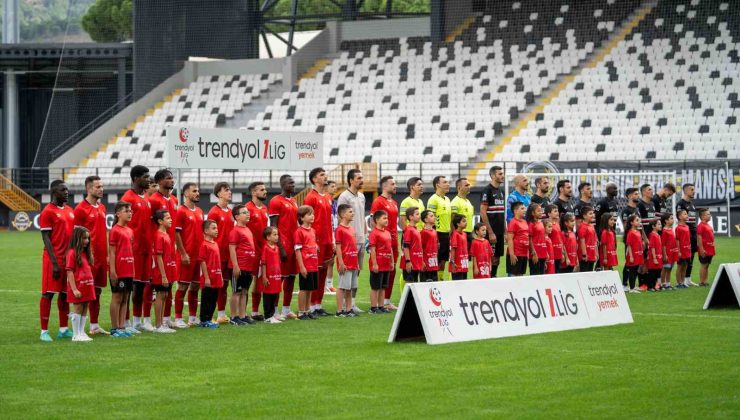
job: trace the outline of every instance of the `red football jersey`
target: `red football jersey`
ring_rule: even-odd
[[[648,240],[648,255],[646,265],[647,269],[661,269],[663,264],[662,259],[662,244],[660,235],[654,231],[650,233]],[[657,256],[654,260],[653,255]]]
[[[346,270],[350,271],[359,270],[358,253],[357,244],[355,238],[355,230],[351,225],[345,226],[340,224],[335,231],[335,244],[341,247],[342,257]],[[337,268],[339,267],[337,260]]]
[[[151,207],[146,195],[138,195],[132,190],[128,190],[123,196],[121,200],[131,204],[132,216],[131,220],[127,226],[132,229],[134,236],[134,251],[136,255],[144,254],[151,255],[154,234],[157,226],[153,224],[151,217]]]
[[[531,240],[536,254],[539,259],[547,259],[547,246],[545,229],[543,224],[540,220],[535,222],[530,222],[528,223],[530,234],[530,240]]]
[[[580,241],[582,238],[585,242],[586,248],[586,261],[590,261],[592,262],[597,260],[597,242],[596,233],[594,227],[589,223],[581,223],[578,228],[577,234],[579,239],[579,254],[582,258],[582,251],[580,248]]]
[[[182,243],[192,263],[196,260],[203,238],[202,226],[204,219],[204,213],[199,207],[195,206],[193,210],[184,205],[177,209],[176,224],[176,231],[180,233]]]
[[[40,230],[50,232],[49,234],[54,254],[59,265],[60,269],[64,270],[65,264],[66,251],[67,251],[75,224],[75,218],[73,209],[67,205],[60,207],[50,203],[41,212],[39,219]],[[45,247],[43,253],[44,258],[50,258]]]
[[[546,263],[545,274],[555,274],[555,256],[554,249],[551,238],[546,236],[547,256]]]
[[[578,265],[578,245],[577,240],[574,233],[570,231],[561,231],[563,245],[566,253],[568,257],[569,265],[567,265],[564,258],[561,262],[561,267],[574,267]]]
[[[438,257],[438,236],[435,228],[429,229],[425,227],[421,232],[423,251],[424,264],[426,264],[425,271],[435,271],[439,270]]]
[[[171,243],[174,249],[176,242],[176,238],[175,236],[177,224],[177,219],[178,201],[176,197],[171,194],[167,197],[166,197],[158,191],[149,197],[149,201],[151,209],[152,215],[159,209],[164,209],[168,211],[173,221],[172,226],[166,231],[170,237]]]
[[[252,232],[249,228],[236,225],[229,235],[229,244],[237,246],[235,250],[239,269],[242,270],[253,273],[257,273],[258,263],[254,240]],[[232,268],[231,258],[229,260],[229,267]]]
[[[464,232],[460,232],[456,230],[453,230],[450,236],[450,250],[455,249],[455,267],[453,271],[451,264],[450,267],[450,272],[461,273],[468,273],[468,253],[467,238]]]
[[[676,236],[678,244],[679,250],[679,258],[684,259],[691,258],[691,241],[690,230],[687,224],[682,224],[684,225],[679,224],[676,228]]]
[[[204,240],[201,245],[197,260],[199,264],[205,261],[211,285],[211,288],[221,288],[223,285],[223,281],[221,267],[221,260],[219,250],[219,245],[215,242]],[[203,273],[201,273],[200,280],[200,287],[205,288],[205,277]]]
[[[480,238],[476,238],[472,241],[470,255],[475,258],[475,263],[479,272],[476,276],[474,271],[474,278],[477,279],[491,278],[491,262],[493,255],[493,250],[489,242],[485,239]]]
[[[161,254],[162,257],[166,276],[169,284],[177,281],[177,271],[175,257],[175,250],[168,233],[157,231],[155,237],[153,256],[155,262],[152,275],[152,284],[157,285],[161,285],[163,279],[159,268],[156,262],[156,257]]]
[[[513,218],[508,224],[507,232],[513,234],[513,244],[515,257],[529,257],[529,227],[526,221]]]
[[[618,265],[618,262],[616,246],[616,236],[615,232],[607,229],[603,229],[601,233],[601,241],[602,249],[606,247],[606,251],[605,255],[601,255],[600,258],[603,266],[608,267],[613,267]]]
[[[380,195],[372,202],[370,213],[372,214],[380,210],[385,211],[388,215],[388,224],[385,229],[392,235],[392,240],[397,243],[398,231],[399,208],[396,201],[392,198],[388,199],[381,195]]]
[[[255,247],[257,251],[257,256],[259,259],[259,254],[264,247],[266,242],[263,236],[263,231],[269,224],[269,212],[267,206],[258,207],[251,201],[245,205],[250,214],[250,219],[246,226],[251,230],[254,241]]]
[[[133,248],[134,240],[134,236],[133,232],[128,226],[124,227],[117,224],[111,229],[109,240],[110,246],[115,247],[115,253],[116,261],[114,261],[116,273],[119,278],[133,278],[135,271]]]
[[[697,239],[701,241],[706,255],[709,256],[715,256],[714,230],[710,224],[702,222],[698,224],[697,229]]]
[[[630,229],[627,234],[626,245],[631,248],[632,254],[632,258],[630,258],[630,254],[628,252],[626,257],[625,266],[638,266],[644,264],[644,257],[642,237],[641,232],[637,230]]]
[[[271,246],[266,243],[261,253],[261,261],[262,269],[266,276],[269,284],[263,288],[263,293],[275,294],[280,293],[282,288],[281,275],[281,268],[279,248],[276,246]]]
[[[558,260],[562,259],[563,245],[562,235],[560,225],[557,223],[552,223],[552,230],[549,236],[553,247],[554,259]]]
[[[277,228],[279,233],[280,241],[283,248],[289,256],[293,254],[293,244],[295,232],[298,228],[297,213],[298,207],[294,197],[288,198],[282,195],[277,195],[272,198],[269,203],[269,217],[278,216]]]
[[[392,237],[388,231],[376,228],[370,233],[369,240],[369,248],[375,248],[376,260],[378,267],[378,271],[382,272],[391,271],[393,268],[393,257],[391,245],[392,243]],[[372,262],[369,258],[369,268],[372,270]]]
[[[72,271],[76,287],[82,294],[81,298],[76,298],[73,293],[72,289],[67,280],[67,274],[64,272],[64,276],[68,298],[71,303],[77,303],[95,300],[95,294],[94,281],[90,264],[85,254],[81,256],[81,265],[75,264],[75,253],[73,249],[69,249],[65,258],[61,265],[65,266],[67,271]]]
[[[318,272],[318,246],[316,238],[316,234],[313,228],[306,228],[302,226],[296,230],[294,237],[294,247],[295,251],[300,251],[301,253],[302,260],[307,272]]]
[[[674,263],[678,261],[679,253],[678,244],[676,238],[675,232],[669,228],[664,228],[661,235],[661,240],[666,252],[665,252],[667,259],[664,260],[664,264],[670,264]]]
[[[225,262],[229,260],[228,241],[229,235],[235,224],[232,215],[231,209],[228,207],[224,209],[220,207],[217,204],[212,207],[207,216],[207,220],[213,220],[216,222],[218,230],[218,235],[215,241],[218,244],[221,261]]]
[[[332,236],[332,197],[328,194],[320,194],[313,188],[307,195],[303,203],[313,208],[314,212],[314,221],[312,228],[316,234],[316,240],[318,244],[323,245],[332,244],[333,240]]]
[[[403,248],[409,250],[409,255],[412,267],[412,271],[422,271],[424,257],[424,253],[422,243],[422,233],[413,225],[408,223],[403,235]],[[405,253],[401,253],[400,266],[404,270],[406,266]]]
[[[90,237],[93,254],[94,266],[107,268],[107,236],[106,207],[101,203],[92,206],[87,200],[83,200],[74,208],[75,225],[87,228],[90,233]]]

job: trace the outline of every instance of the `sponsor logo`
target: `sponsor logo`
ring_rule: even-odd
[[[534,294],[526,296],[515,296],[513,292],[509,292],[508,298],[500,299],[466,301],[463,296],[459,296],[459,306],[462,310],[467,325],[496,324],[515,322],[523,322],[525,326],[529,326],[530,322],[541,319],[574,316],[578,315],[579,309],[576,297],[570,293],[564,293],[560,290],[554,291],[549,287],[543,291],[537,290]]]
[[[24,212],[17,212],[12,222],[15,229],[19,231],[25,231],[31,227],[31,220],[28,214]]]
[[[189,138],[189,130],[186,128],[181,128],[179,131],[179,140],[183,143],[187,143],[187,142]]]
[[[449,309],[442,306],[443,302],[441,291],[435,287],[429,288],[429,297],[431,302],[436,308],[428,311],[429,319],[435,320],[440,328],[441,328],[443,333],[448,333],[450,336],[454,336],[450,328],[450,324],[449,319],[454,315],[452,309]]]

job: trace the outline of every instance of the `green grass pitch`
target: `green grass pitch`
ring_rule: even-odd
[[[708,288],[628,296],[635,324],[436,346],[417,343],[386,344],[393,315],[366,315],[356,319],[329,318],[308,322],[291,321],[280,325],[224,326],[218,330],[189,329],[167,336],[144,334],[130,339],[97,338],[91,343],[39,342],[38,318],[41,242],[39,233],[0,233],[0,334],[0,416],[4,418],[124,418],[205,418],[230,417],[309,418],[313,417],[380,418],[595,417],[620,418],[740,418],[740,309],[702,311]],[[718,253],[709,276],[711,280],[719,263],[740,261],[740,239],[718,238]],[[361,277],[360,306],[368,307],[367,273]],[[108,329],[107,305],[110,294],[105,290],[101,323]],[[50,332],[56,337],[57,315],[53,305]],[[327,310],[335,309],[333,295],[325,298]]]

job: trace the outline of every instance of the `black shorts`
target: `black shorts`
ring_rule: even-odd
[[[707,256],[703,257],[699,256],[699,260],[700,264],[711,264],[712,262],[713,256]]]
[[[678,264],[681,265],[687,265],[691,263],[692,258],[681,258],[678,260]]]
[[[131,292],[133,289],[133,278],[120,278],[114,283],[111,279],[110,283],[111,293],[118,293]]]
[[[517,263],[512,265],[511,260],[509,256],[507,256],[507,263],[509,270],[510,268],[509,274],[516,276],[522,276],[526,274],[527,267],[528,263],[528,257],[517,257]]]
[[[233,274],[230,281],[232,293],[237,293],[243,291],[248,291],[251,285],[253,277],[252,278],[252,273],[245,271],[241,271],[239,276],[235,278]]]
[[[431,282],[438,281],[438,271],[424,271],[420,273],[420,281],[423,282]]]
[[[442,261],[446,262],[449,261],[450,241],[450,234],[443,232],[437,232],[438,238],[439,249],[438,250],[438,261]]]
[[[370,275],[370,285],[372,290],[378,290],[387,288],[389,285],[390,272],[384,271],[386,272],[380,271],[376,273],[371,271]]]
[[[318,289],[318,272],[308,272],[306,277],[299,274],[299,290],[304,291],[313,291]]]
[[[172,285],[171,283],[166,286],[162,285],[152,285],[153,288],[155,292],[167,292],[171,291]]]
[[[467,280],[468,274],[467,272],[457,272],[455,273],[451,273],[451,276],[452,280]]]
[[[403,270],[402,273],[404,282],[418,282],[421,272],[417,271],[407,271]]]

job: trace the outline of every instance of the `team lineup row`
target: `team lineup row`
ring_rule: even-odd
[[[572,191],[569,181],[558,182],[558,199],[549,205],[549,179],[536,179],[537,192],[529,194],[529,180],[521,175],[514,178],[515,190],[504,200],[502,168],[490,168],[491,182],[481,194],[480,223],[473,224],[475,210],[469,200],[470,184],[464,177],[456,181],[457,196],[449,200],[450,182],[440,175],[432,180],[435,191],[425,206],[421,198],[424,184],[420,178],[408,179],[409,196],[398,205],[394,199],[397,184],[391,176],[380,180],[382,193],[372,202],[370,223],[366,223],[362,173],[354,168],[347,173],[347,189],[334,201],[332,185],[321,167],[308,174],[313,186],[300,209],[293,198],[295,183],[288,174],[280,178],[281,192],[265,204],[267,193],[264,183],[254,182],[248,187],[252,199],[245,205],[231,206],[231,190],[227,182],[216,183],[213,192],[218,201],[206,216],[198,206],[201,191],[194,182],[182,186],[182,205],[173,194],[174,178],[168,169],[157,171],[152,182],[148,168],[138,165],[131,169],[132,187],[115,206],[115,225],[107,236],[102,181],[93,175],[85,181],[86,197],[73,211],[67,204],[69,192],[62,180],[51,183],[52,200],[39,216],[44,244],[40,309],[42,341],[50,341],[48,322],[53,295],[59,294],[60,338],[71,337],[76,341],[90,341],[84,330],[89,305],[91,334],[107,334],[98,323],[101,290],[111,285],[111,335],[127,336],[144,331],[167,333],[193,325],[215,328],[224,323],[242,325],[261,320],[276,324],[288,319],[308,320],[330,315],[321,307],[325,291],[337,291],[337,317],[353,317],[362,312],[355,304],[358,274],[366,252],[369,256],[371,313],[385,313],[397,308],[390,302],[398,263],[406,282],[443,280],[447,262],[452,279],[466,279],[470,270],[475,278],[495,277],[505,241],[509,247],[506,262],[508,275],[534,274],[609,269],[617,265],[614,225],[617,216],[616,185],[607,185],[607,197],[591,208],[591,185],[579,184],[580,200],[576,206],[569,205]],[[678,213],[678,241],[675,247],[669,238],[674,217],[665,213],[665,202],[676,189],[668,183],[653,197],[651,185],[627,190],[628,206],[620,212],[625,226],[634,226],[636,234],[628,233],[624,280],[635,293],[634,276],[640,276],[641,285],[649,290],[670,287],[670,268],[682,242],[681,226],[689,226],[689,256],[681,255],[677,277],[689,276],[694,253],[699,252],[702,263],[702,284],[706,284],[705,260],[713,254],[713,240],[696,242],[696,237],[710,237],[696,228],[696,211],[693,207],[693,185],[683,185],[684,205]],[[298,315],[290,310],[296,274],[299,278]],[[338,290],[326,278],[336,263]],[[170,321],[173,282],[178,284],[174,294],[175,321]],[[71,318],[74,334],[68,330],[69,301],[76,306]],[[187,323],[182,318],[186,294],[190,316]],[[227,289],[231,288],[230,317],[226,317]],[[250,288],[252,297],[251,317],[245,312]],[[597,234],[592,225],[596,214],[600,216]],[[200,319],[196,318],[199,290],[201,295]],[[659,254],[659,285],[654,274]],[[154,299],[155,323],[149,318]],[[152,184],[159,186],[156,192],[146,194]],[[278,308],[280,291],[283,295],[282,311]],[[399,247],[399,224],[404,236]]]

